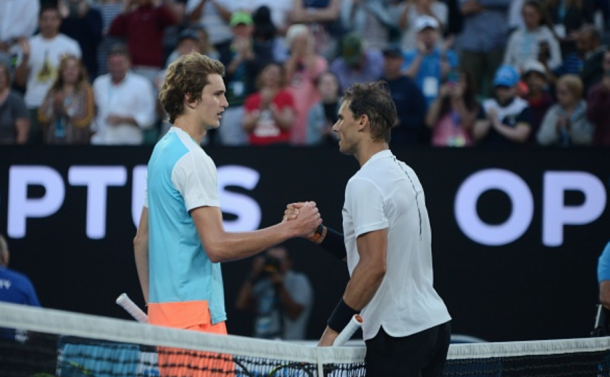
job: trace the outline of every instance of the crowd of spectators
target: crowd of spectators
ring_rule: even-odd
[[[220,60],[226,67],[225,82],[230,106],[223,115],[220,128],[209,133],[202,143],[228,146],[251,145],[323,145],[337,142],[331,130],[343,90],[355,83],[385,79],[399,112],[392,139],[392,145],[426,145],[460,147],[489,144],[562,146],[583,145],[610,145],[610,63],[610,52],[605,43],[610,30],[610,0],[0,0],[0,144],[38,144],[151,145],[169,128],[156,97],[163,84],[165,68],[182,55],[195,51]]]

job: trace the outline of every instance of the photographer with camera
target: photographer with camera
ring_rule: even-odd
[[[258,338],[292,340],[300,340],[305,339],[308,322],[313,304],[313,291],[308,278],[304,274],[292,271],[292,261],[286,248],[280,246],[269,249],[263,256],[256,257],[253,261],[251,273],[244,282],[237,296],[235,306],[241,310],[253,309],[256,313],[253,336]]]

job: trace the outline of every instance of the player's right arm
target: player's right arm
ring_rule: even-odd
[[[148,304],[149,284],[149,230],[148,209],[144,205],[141,215],[136,235],[134,239],[134,250],[136,266],[141,287],[146,304]]]
[[[271,247],[294,237],[304,237],[313,232],[322,222],[317,208],[314,203],[308,203],[300,209],[300,215],[296,220],[282,223],[260,230],[249,232],[226,232],[223,226],[221,208],[214,206],[197,207],[191,211],[191,216],[208,257],[213,263],[241,259],[257,254]]]

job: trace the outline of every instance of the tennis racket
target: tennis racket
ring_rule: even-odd
[[[116,300],[116,303],[124,309],[137,321],[141,323],[146,323],[148,318],[146,313],[145,313],[130,299],[126,293],[122,293]]]

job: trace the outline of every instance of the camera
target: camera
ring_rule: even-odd
[[[273,257],[268,257],[270,256],[266,257],[263,269],[263,276],[268,276],[272,274],[277,273],[280,271],[282,261],[280,259]]]

